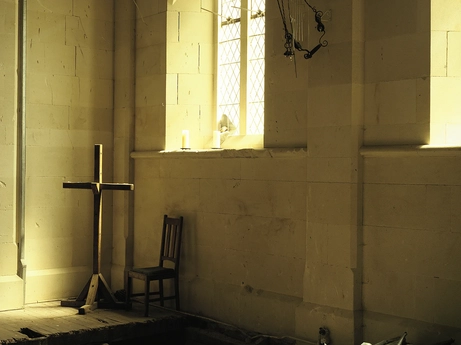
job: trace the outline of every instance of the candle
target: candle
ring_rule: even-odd
[[[220,148],[220,132],[218,131],[213,131],[213,144],[212,148]]]
[[[186,149],[190,148],[189,137],[189,131],[187,130],[183,130],[182,133],[182,148],[184,149]]]

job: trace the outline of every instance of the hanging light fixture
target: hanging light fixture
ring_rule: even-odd
[[[323,12],[318,10],[307,2],[307,0],[286,0],[286,6],[285,4],[285,0],[277,0],[284,28],[285,36],[285,42],[284,46],[286,50],[284,54],[287,57],[293,58],[295,55],[295,49],[304,53],[304,59],[310,59],[321,47],[325,47],[328,45],[328,41],[322,40],[325,33],[325,26],[322,22]],[[311,50],[303,48],[300,42],[302,39],[302,31],[303,27],[302,20],[302,15],[300,11],[299,2],[303,1],[313,11],[316,24],[316,29],[321,35],[319,38],[318,44]]]

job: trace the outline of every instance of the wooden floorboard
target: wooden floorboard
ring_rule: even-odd
[[[79,316],[77,308],[65,307],[61,306],[59,301],[50,302],[27,305],[24,309],[0,312],[0,344],[31,344],[39,341],[40,345],[65,343],[70,345],[98,341],[109,341],[108,337],[114,337],[121,339],[151,333],[156,334],[180,327],[181,322],[185,320],[185,316],[173,310],[151,306],[149,317],[143,317],[144,309],[143,304],[133,303],[133,310],[113,309],[98,309]]]

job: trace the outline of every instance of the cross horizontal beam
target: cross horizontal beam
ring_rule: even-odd
[[[97,189],[102,190],[134,190],[134,186],[133,184],[125,183],[110,183],[88,182],[64,182],[63,184],[63,188],[82,189],[94,189],[95,185],[96,186],[100,187]]]

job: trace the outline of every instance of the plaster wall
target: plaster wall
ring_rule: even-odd
[[[136,83],[135,106],[136,113],[135,132],[135,150],[157,150],[165,148],[166,115],[166,54],[167,32],[166,28],[167,22],[166,1],[154,0],[141,0],[136,2],[137,6],[136,15],[136,38],[135,71]]]
[[[461,335],[460,297],[461,279],[459,267],[461,235],[460,201],[461,195],[460,179],[461,157],[459,149],[449,150],[422,149],[416,147],[409,149],[401,148],[387,149],[379,148],[364,150],[364,173],[363,244],[364,266],[363,283],[364,339],[373,343],[386,338],[391,330],[395,334],[409,333],[408,340],[414,343],[429,343],[451,338],[459,339]]]
[[[263,151],[241,150],[212,152],[134,153],[136,173],[134,252],[134,266],[151,265],[158,263],[159,235],[163,214],[175,216],[184,215],[184,229],[181,270],[181,302],[183,310],[269,334],[294,335],[296,306],[301,303],[303,292],[303,275],[305,259],[306,193],[306,150]]]
[[[16,142],[17,120],[17,99],[16,95],[17,87],[16,71],[18,66],[17,49],[18,35],[16,21],[18,8],[16,2],[3,0],[0,3],[0,38],[3,47],[0,52],[0,172],[0,250],[2,257],[0,264],[0,296],[9,296],[1,301],[1,309],[12,309],[21,307],[23,303],[23,281],[18,275],[18,255],[16,225],[16,208],[17,196],[16,161],[17,147]]]
[[[215,15],[217,6],[215,1],[180,1],[168,5],[167,20],[166,77],[166,138],[165,149],[172,150],[180,148],[182,143],[182,130],[188,130],[190,134],[190,147],[195,148],[211,148],[213,129],[217,130],[217,122],[214,103],[215,65],[213,57],[216,49],[214,29],[217,19]],[[203,6],[207,11],[201,9]]]
[[[112,0],[50,0],[45,1],[27,1],[26,121],[26,169],[27,173],[26,188],[25,242],[27,268],[27,282],[26,303],[78,295],[92,273],[93,200],[91,191],[63,189],[63,181],[93,181],[93,145],[99,143],[104,145],[103,179],[112,182],[113,117],[113,43],[114,17]],[[112,218],[111,208],[112,196],[107,192],[104,197],[105,205],[104,209],[102,250],[103,254],[102,269],[106,279],[110,279],[110,260],[112,248],[111,226]]]
[[[460,336],[457,258],[460,152],[447,149],[436,151],[387,149],[383,152],[366,146],[423,143],[429,142],[431,86],[429,77],[440,65],[431,63],[430,0],[382,3],[359,0],[326,0],[323,10],[331,10],[331,21],[327,24],[329,44],[308,61],[297,60],[297,77],[291,60],[283,58],[284,37],[275,2],[269,2],[267,8],[266,127],[265,150],[162,151],[165,147],[176,148],[174,138],[181,123],[184,109],[194,113],[200,103],[212,104],[213,95],[199,103],[170,81],[189,78],[188,89],[210,79],[209,71],[190,65],[200,44],[211,55],[210,36],[196,37],[179,29],[193,26],[203,18],[194,1],[171,1],[125,0],[115,13],[113,0],[45,0],[28,2],[26,93],[27,133],[26,226],[27,302],[77,295],[91,274],[92,200],[90,191],[62,190],[62,181],[92,181],[93,144],[104,143],[104,180],[113,180],[112,167],[116,166],[121,182],[135,181],[134,219],[129,217],[131,199],[118,200],[115,211],[128,210],[127,217],[112,217],[111,194],[106,194],[103,239],[103,274],[120,288],[124,266],[155,264],[162,214],[185,216],[181,285],[183,309],[265,333],[315,340],[320,325],[329,327],[336,345],[378,341],[406,330],[414,343]],[[0,154],[11,163],[1,166],[0,200],[1,250],[9,253],[0,265],[0,292],[17,291],[1,309],[20,305],[22,282],[16,275],[15,182],[15,121],[13,115],[0,120]],[[12,1],[2,1],[0,19],[3,40],[14,47],[12,21],[6,14],[13,12]],[[13,88],[3,86],[2,111],[15,113]],[[3,85],[14,85],[14,62],[4,67]],[[114,29],[114,18],[127,26],[127,31]],[[316,31],[309,29],[309,43],[319,38]],[[172,60],[175,52],[192,60]],[[126,155],[133,150],[134,167]],[[15,55],[2,51],[7,62]],[[118,147],[115,164],[110,153]],[[448,44],[448,55],[457,46]],[[117,223],[112,237],[112,220]],[[113,32],[118,39],[114,50]],[[118,124],[114,129],[112,112]],[[200,6],[211,6],[207,0]]]
[[[431,86],[430,102],[431,120],[431,144],[436,145],[459,145],[461,142],[461,120],[459,115],[461,108],[459,102],[458,91],[461,86],[461,66],[459,59],[461,44],[461,24],[457,15],[461,9],[461,4],[456,1],[431,1],[431,76],[430,80]]]
[[[357,150],[362,146],[363,138],[365,42],[364,31],[365,1],[338,1],[322,3],[322,12],[330,11],[331,21],[325,22],[327,46],[322,48],[305,66],[308,70],[308,83],[304,91],[307,96],[307,120],[308,176],[307,195],[308,199],[303,304],[297,309],[296,328],[297,336],[314,341],[318,339],[319,326],[331,329],[331,343],[354,344],[363,340],[361,336],[361,283],[362,265],[360,252],[361,232],[361,180],[362,162]],[[309,30],[309,42],[318,42],[320,35],[316,30]],[[312,13],[308,18],[311,25],[316,27]]]
[[[365,98],[364,107],[364,145],[428,144],[430,139],[431,60],[431,32],[430,28],[431,16],[431,0],[395,1],[381,2],[366,1],[364,17],[365,37],[364,93]]]

